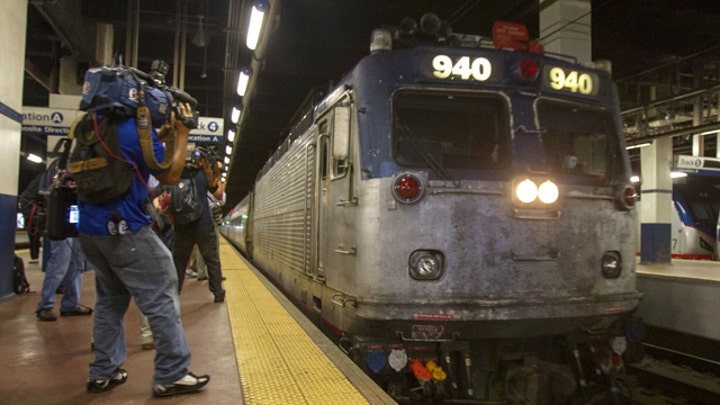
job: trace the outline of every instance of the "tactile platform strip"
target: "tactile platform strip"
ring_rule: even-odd
[[[242,390],[245,404],[273,405],[278,404],[311,404],[324,405],[341,402],[345,405],[369,403],[333,364],[272,295],[242,259],[227,246],[221,250],[221,260],[225,277],[226,303],[230,320]]]

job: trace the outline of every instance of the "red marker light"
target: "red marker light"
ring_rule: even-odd
[[[410,204],[416,202],[422,197],[423,189],[422,181],[415,174],[406,173],[396,178],[393,184],[392,192],[395,198],[401,203]]]
[[[624,189],[623,196],[625,204],[629,207],[633,207],[636,203],[637,199],[637,193],[633,186],[628,186]]]
[[[531,59],[526,59],[521,61],[519,66],[520,70],[520,74],[523,79],[530,80],[534,80],[538,75],[538,65],[536,61]]]
[[[395,188],[399,196],[403,198],[408,200],[412,199],[418,195],[419,189],[419,183],[416,178],[410,177],[405,177],[399,179],[396,184]]]

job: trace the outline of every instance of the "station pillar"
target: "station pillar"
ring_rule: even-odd
[[[14,256],[18,186],[22,122],[22,103],[25,57],[26,31],[28,0],[4,0],[0,17],[0,48],[4,54],[0,61],[0,138],[3,146],[0,150],[0,217],[0,299],[13,295],[12,270]]]
[[[672,191],[672,180],[670,175],[673,153],[671,137],[656,138],[651,145],[641,149],[641,172],[643,176],[643,182],[640,203],[640,211],[641,263],[645,264],[666,263],[671,263],[671,229]]]
[[[591,20],[591,0],[556,0],[554,1],[540,1],[540,14],[539,18],[540,34],[540,41],[546,51],[560,54],[574,56],[581,63],[592,61]]]

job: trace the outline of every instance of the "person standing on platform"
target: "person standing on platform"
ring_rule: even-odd
[[[60,316],[87,316],[93,313],[92,309],[80,305],[79,300],[82,288],[83,274],[85,270],[84,256],[81,251],[78,238],[70,237],[62,240],[47,240],[49,252],[49,258],[45,265],[45,274],[41,294],[41,299],[37,307],[36,314],[38,321],[56,321],[57,317],[53,312],[55,301],[56,291],[60,285],[64,287],[60,308]]]
[[[223,279],[220,262],[218,237],[215,228],[215,223],[206,200],[204,197],[208,191],[221,200],[225,187],[221,180],[219,168],[212,152],[199,148],[191,153],[191,158],[182,173],[182,178],[194,180],[198,200],[195,208],[198,214],[196,219],[186,223],[180,221],[176,216],[174,221],[175,237],[173,255],[175,265],[179,281],[177,288],[181,291],[186,272],[186,267],[193,250],[193,246],[197,244],[199,252],[205,263],[207,270],[209,289],[213,294],[215,303],[223,303],[225,298],[225,291],[222,286]],[[172,215],[178,207],[172,206],[176,200],[171,196],[169,209]],[[172,195],[177,189],[173,188]]]
[[[197,376],[188,370],[191,360],[191,355],[180,319],[177,286],[178,280],[170,252],[152,229],[152,221],[145,209],[148,178],[152,174],[163,184],[176,184],[184,165],[189,128],[193,127],[191,107],[187,104],[180,104],[178,120],[173,111],[170,121],[163,126],[159,133],[134,117],[105,111],[106,117],[98,117],[99,113],[89,113],[77,126],[74,136],[83,136],[90,132],[97,133],[104,123],[96,123],[104,118],[111,119],[105,128],[116,130],[123,162],[131,162],[134,173],[128,190],[111,200],[96,204],[85,202],[81,193],[79,204],[80,214],[79,231],[81,244],[86,256],[96,269],[96,301],[93,333],[95,358],[90,364],[87,392],[101,393],[125,382],[129,373],[121,367],[127,357],[124,326],[124,317],[132,297],[148,321],[152,331],[156,353],[152,388],[153,396],[164,397],[200,391],[209,381],[209,375]],[[151,158],[162,160],[165,153],[163,142],[175,138],[173,154],[167,169],[152,169],[144,156],[140,140],[142,135],[150,135],[151,139],[144,144],[152,148],[148,152]]]
[[[39,263],[39,255],[41,231],[38,227],[37,219],[43,197],[39,193],[39,186],[45,174],[41,173],[33,179],[19,197],[18,205],[19,211],[23,214],[25,227],[28,237],[30,258],[29,263],[34,264]]]
[[[221,198],[216,198],[213,193],[207,192],[208,205],[216,226],[215,230],[216,235],[219,239],[218,232],[218,226],[220,225],[222,218],[222,208],[226,201],[226,193],[223,191]],[[201,255],[197,255],[196,260],[196,267],[197,271],[196,276],[198,281],[208,280],[207,268]],[[220,185],[225,189],[224,188],[224,184]]]
[[[79,301],[82,288],[83,273],[86,269],[85,260],[80,248],[78,237],[69,237],[61,240],[53,240],[46,238],[47,261],[44,267],[45,274],[41,294],[41,298],[36,310],[36,316],[39,321],[56,321],[57,317],[53,311],[57,288],[63,288],[63,296],[60,307],[60,316],[86,316],[92,314],[92,309],[80,305]],[[72,182],[67,166],[67,159],[63,157],[52,162],[38,180],[38,196],[48,190],[55,184]]]

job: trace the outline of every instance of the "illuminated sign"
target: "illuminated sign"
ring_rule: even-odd
[[[548,65],[543,68],[543,84],[546,88],[558,91],[583,95],[597,95],[599,88],[599,79],[597,75],[593,73],[564,68],[557,66]]]
[[[483,56],[473,56],[465,54],[442,54],[432,55],[425,56],[423,64],[423,72],[429,77],[446,80],[472,81],[483,82],[492,80],[496,67],[494,61]]]
[[[199,117],[198,124],[198,128],[191,130],[188,137],[190,142],[209,143],[219,143],[223,142],[224,133],[223,135],[224,122],[222,118],[210,117]]]
[[[36,107],[23,107],[22,114],[23,112],[22,132],[25,134],[30,134],[50,136],[67,136],[71,125],[78,116],[78,110]]]
[[[720,176],[720,159],[716,158],[705,157],[684,155],[678,155],[676,158],[674,171],[710,176]]]

